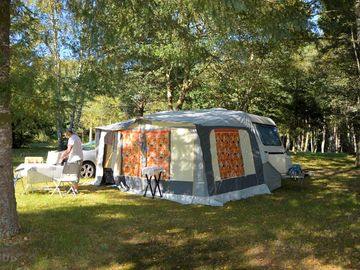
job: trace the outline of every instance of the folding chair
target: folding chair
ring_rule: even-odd
[[[298,164],[293,164],[292,167],[289,168],[288,173],[289,178],[300,182],[301,186],[303,186],[305,175],[305,174],[302,169],[300,165]]]
[[[57,191],[62,198],[62,194],[60,188],[61,185],[67,183],[71,185],[71,186],[67,192],[66,191],[67,194],[71,193],[75,196],[76,196],[76,192],[71,184],[77,183],[79,181],[79,177],[81,168],[81,164],[75,163],[66,163],[64,166],[61,177],[55,177],[54,176],[53,181],[55,184],[55,188],[51,194],[51,197]]]
[[[14,184],[14,188],[16,187],[16,183],[21,180],[22,184],[23,190],[25,190],[24,188],[24,184],[22,180],[23,176],[21,175],[21,171],[25,170],[23,169],[25,168],[23,168],[15,170],[14,179],[13,177]]]

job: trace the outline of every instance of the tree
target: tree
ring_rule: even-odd
[[[39,40],[38,34],[36,30],[39,26],[38,21],[32,17],[31,11],[27,10],[21,3],[15,3],[13,11],[11,25],[11,65],[10,72],[12,97],[11,101],[12,113],[12,121],[13,147],[21,147],[32,141],[39,133],[51,135],[53,133],[54,113],[50,110],[52,103],[49,99],[48,91],[49,87],[49,81],[45,78],[48,74],[48,70],[45,59],[36,55],[35,50]]]
[[[178,110],[192,106],[188,104],[192,97],[198,96],[208,78],[221,79],[219,89],[221,98],[233,100],[232,95],[243,104],[242,109],[246,109],[250,107],[248,103],[256,97],[259,88],[258,79],[265,68],[263,64],[271,54],[280,44],[291,43],[299,37],[299,33],[307,33],[307,15],[309,11],[308,5],[301,1],[284,1],[277,3],[270,1],[257,2],[248,0],[242,1],[166,1],[136,1],[98,1],[94,6],[97,10],[95,19],[102,31],[99,49],[102,58],[111,58],[124,60],[120,63],[125,71],[125,75],[135,71],[158,76],[154,82],[159,89],[159,98],[166,100],[168,110]],[[208,74],[217,72],[223,74],[212,76]],[[229,88],[223,89],[224,85]]]
[[[11,95],[9,79],[9,73],[10,69],[9,65],[10,55],[9,41],[10,21],[10,0],[0,1],[0,157],[1,155],[0,162],[0,238],[11,236],[17,234],[19,231],[19,224],[16,209],[16,201],[13,181],[12,162],[11,148],[12,146],[11,116],[10,107]]]
[[[357,0],[355,6],[356,19],[357,27],[357,44],[359,47],[360,43],[360,1],[358,0]],[[358,167],[360,167],[360,139],[359,139],[357,147],[356,160],[355,165]],[[360,69],[358,65],[359,75],[360,73]]]
[[[320,3],[321,11],[319,19],[319,25],[324,33],[320,37],[319,47],[321,54],[322,65],[326,71],[323,78],[328,86],[326,91],[328,103],[331,107],[330,121],[329,125],[329,134],[332,139],[329,144],[337,151],[345,151],[351,153],[355,153],[360,137],[360,47],[356,37],[359,35],[357,28],[358,16],[358,6],[355,0],[341,0],[337,1],[321,0]]]
[[[87,101],[84,106],[81,121],[81,126],[85,129],[89,129],[89,141],[91,141],[93,136],[93,128],[100,126],[104,126],[112,123],[121,121],[126,119],[125,115],[121,112],[120,107],[120,102],[119,98],[98,95],[93,100]]]

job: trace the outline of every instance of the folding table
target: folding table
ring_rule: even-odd
[[[145,175],[147,183],[144,194],[144,197],[146,197],[147,191],[149,187],[150,189],[152,197],[153,198],[154,198],[156,194],[156,190],[158,189],[160,196],[161,197],[162,197],[162,193],[160,188],[160,184],[161,176],[162,175],[164,171],[162,167],[158,167],[152,166],[154,167],[144,167],[142,170],[142,175]],[[153,190],[152,186],[151,181],[153,178],[155,182],[155,187]]]

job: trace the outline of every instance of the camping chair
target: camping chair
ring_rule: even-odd
[[[288,173],[289,177],[294,180],[296,181],[299,180],[302,185],[304,180],[305,175],[300,165],[298,164],[294,164],[289,168]]]
[[[43,157],[33,156],[28,156],[24,158],[24,163],[27,164],[31,164],[36,163],[34,164],[40,163],[44,163],[44,161]]]
[[[21,180],[22,184],[23,190],[25,190],[24,188],[24,184],[22,180],[23,176],[22,178],[21,171],[25,170],[23,169],[25,168],[21,168],[16,170],[15,169],[14,179],[13,177],[14,184],[14,188],[16,187],[16,183]]]
[[[61,184],[67,183],[71,185],[70,189],[65,193],[67,194],[72,193],[76,197],[76,193],[72,185],[73,184],[78,182],[81,168],[81,164],[75,163],[66,163],[63,168],[62,174],[61,177],[54,177],[53,180],[55,184],[55,188],[51,194],[51,197],[57,191],[62,198],[62,194],[60,188]]]

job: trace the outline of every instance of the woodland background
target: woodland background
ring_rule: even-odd
[[[161,110],[176,110],[221,107],[228,109],[245,111],[270,117],[277,123],[284,142],[288,149],[297,151],[356,153],[360,135],[360,83],[359,44],[357,40],[357,17],[355,0],[297,0],[267,1],[242,0],[205,1],[180,0],[166,1],[68,0],[26,1],[14,0],[12,4],[11,25],[11,72],[13,147],[21,147],[32,141],[57,141],[60,147],[62,134],[66,127],[73,127],[87,140],[93,138],[94,127]]]

